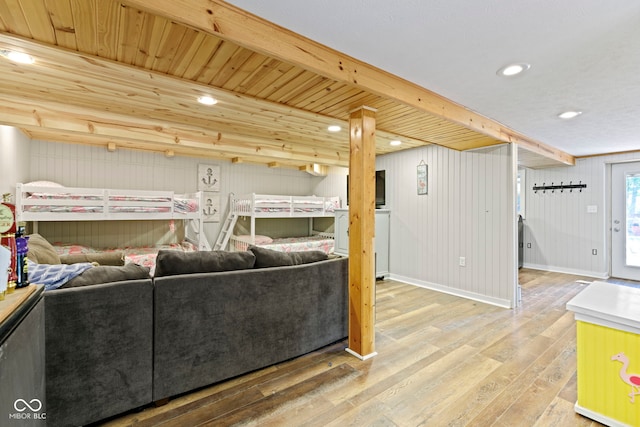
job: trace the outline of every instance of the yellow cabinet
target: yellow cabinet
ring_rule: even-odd
[[[640,426],[640,289],[603,282],[594,282],[567,303],[567,309],[574,312],[577,323],[577,401],[575,407],[576,412],[607,425],[624,426]]]

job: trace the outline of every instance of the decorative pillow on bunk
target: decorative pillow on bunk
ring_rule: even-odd
[[[129,264],[122,266],[96,266],[87,270],[60,286],[60,289],[84,286],[107,283],[150,278],[149,273],[149,268],[140,266],[135,264]]]
[[[61,263],[59,255],[53,246],[45,239],[40,235],[35,233],[28,236],[28,251],[27,255],[28,259],[37,264],[48,264],[52,265]]]
[[[207,251],[193,252],[183,252],[171,250],[160,250],[157,255],[155,271],[154,277],[158,277],[185,274],[230,271],[254,268],[255,256],[250,252]]]
[[[255,243],[256,245],[260,245],[269,244],[273,242],[273,239],[268,236],[260,235],[255,235]],[[251,243],[251,236],[249,235],[237,235],[236,239],[246,243]]]
[[[247,249],[255,255],[255,268],[260,268],[297,265],[316,262],[328,259],[328,255],[322,251],[317,250],[293,252],[282,252],[256,246],[252,245]]]
[[[77,244],[70,244],[58,242],[54,242],[53,246],[56,251],[60,256],[64,255],[68,255],[89,254],[99,253],[100,251],[94,248],[88,246]]]
[[[44,187],[57,188],[62,188],[63,186],[62,184],[50,181],[34,181],[25,184],[23,185],[32,186]],[[34,194],[46,195],[46,193],[28,193],[28,197]]]
[[[25,185],[31,186],[50,187],[60,188],[64,186],[63,185],[59,183],[55,182],[42,180],[43,181],[34,181],[24,184]]]

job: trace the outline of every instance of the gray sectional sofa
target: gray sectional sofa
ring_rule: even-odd
[[[158,254],[155,278],[60,289],[45,293],[45,307],[47,418],[49,425],[85,425],[173,396],[299,356],[345,338],[348,327],[348,262],[345,257],[317,261],[294,254],[285,256],[255,249],[231,261],[231,271],[211,271],[230,267],[208,253],[191,256],[182,253]]]
[[[85,425],[152,402],[153,354],[153,285],[151,279],[147,279],[69,288],[45,292],[45,375],[47,424],[53,426],[72,426]]]

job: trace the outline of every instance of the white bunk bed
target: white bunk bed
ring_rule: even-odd
[[[16,219],[20,222],[33,222],[33,232],[38,232],[38,222],[83,221],[127,221],[169,220],[174,227],[173,220],[181,221],[184,226],[184,238],[191,250],[212,250],[204,234],[204,214],[201,208],[203,197],[201,192],[188,194],[176,194],[171,191],[153,191],[89,188],[69,187],[17,183],[16,188]],[[131,248],[132,259],[141,255]],[[150,255],[153,248],[146,248],[144,255]],[[175,248],[180,248],[182,244],[176,244]]]
[[[250,229],[248,235],[230,235],[230,250],[241,251],[246,250],[250,244],[285,252],[308,250],[321,250],[327,253],[332,253],[334,245],[334,232],[314,230],[313,223],[314,218],[328,217],[333,218],[335,209],[340,208],[340,197],[297,196],[283,195],[271,195],[251,193],[244,195],[230,195],[230,216],[245,217],[250,218]],[[260,218],[309,218],[308,236],[271,239],[270,237],[256,235],[256,221]]]

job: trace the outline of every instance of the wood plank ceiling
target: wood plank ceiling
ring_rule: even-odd
[[[349,152],[348,119],[351,110],[363,105],[377,109],[376,153],[380,154],[434,143],[456,150],[480,148],[511,141],[517,142],[527,148],[535,167],[573,163],[571,156],[520,135],[484,118],[494,131],[485,133],[477,124],[470,125],[412,105],[391,94],[387,96],[356,82],[342,81],[331,74],[246,47],[213,31],[204,31],[196,20],[182,22],[178,17],[153,9],[158,2],[95,0],[0,0],[0,51],[23,51],[35,57],[35,64],[19,64],[0,58],[0,123],[18,127],[36,139],[157,151],[172,155],[185,155],[304,169],[311,164],[348,166]],[[219,100],[215,106],[205,106],[195,102],[200,95],[209,95]],[[243,12],[219,1],[206,2],[242,17]],[[173,2],[177,8],[200,7],[203,1]],[[301,43],[310,42],[283,29],[275,28],[288,37],[297,37]],[[327,126],[341,124],[343,131],[327,133]],[[364,64],[359,66],[385,77],[385,73]],[[395,148],[388,142],[398,139],[403,144]],[[461,106],[450,103],[451,107],[460,110]]]

